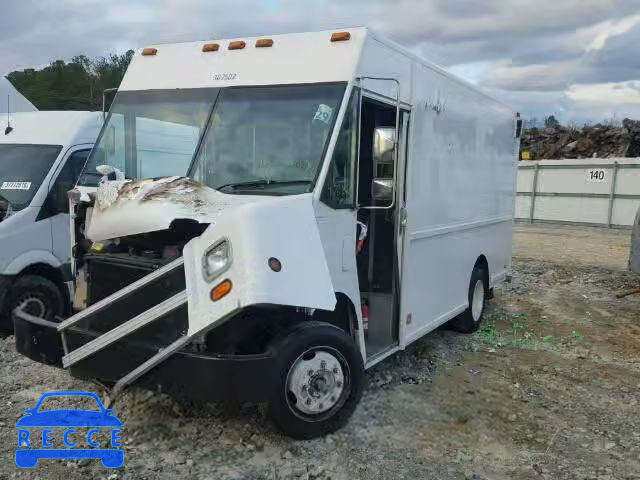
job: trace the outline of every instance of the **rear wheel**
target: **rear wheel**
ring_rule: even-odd
[[[18,278],[12,286],[9,293],[6,298],[6,302],[2,316],[2,329],[9,333],[13,331],[12,312],[16,309],[22,309],[27,313],[36,317],[51,321],[57,316],[62,316],[64,308],[64,298],[62,293],[56,284],[46,278],[35,275],[25,275]]]
[[[278,377],[275,390],[269,403],[269,414],[276,426],[284,433],[296,439],[308,439],[334,432],[346,424],[356,407],[362,393],[364,368],[361,356],[352,338],[339,328],[323,322],[305,322],[292,328],[290,332],[276,341],[273,346],[278,360]]]
[[[472,272],[468,294],[468,300],[469,306],[461,315],[452,321],[452,326],[457,330],[463,333],[472,333],[478,330],[482,320],[485,308],[486,301],[489,291],[488,278],[488,274],[484,268],[479,267],[475,267]]]

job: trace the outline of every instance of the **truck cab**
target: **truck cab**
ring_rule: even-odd
[[[0,116],[2,127],[0,134],[0,329],[4,334],[12,332],[11,312],[19,307],[39,318],[50,320],[70,313],[70,286],[72,285],[68,201],[66,192],[75,185],[102,126],[102,114],[89,112],[26,112]]]

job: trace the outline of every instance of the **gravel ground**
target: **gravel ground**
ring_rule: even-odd
[[[118,470],[105,470],[98,461],[42,461],[35,470],[17,470],[13,461],[17,435],[15,422],[46,390],[92,390],[105,395],[97,386],[71,378],[64,372],[35,363],[16,354],[12,337],[0,341],[0,479],[11,478],[198,479],[550,479],[640,479],[640,294],[616,300],[615,293],[640,286],[640,279],[622,270],[624,247],[610,248],[609,242],[624,243],[623,234],[593,229],[588,236],[583,230],[518,226],[513,281],[497,289],[481,331],[468,337],[441,328],[367,373],[368,384],[361,403],[348,427],[326,438],[296,443],[274,431],[261,407],[178,403],[168,398],[131,388],[115,405],[117,415],[124,422],[125,466]],[[582,262],[584,251],[600,253],[596,260]]]

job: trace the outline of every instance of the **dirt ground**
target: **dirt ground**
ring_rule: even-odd
[[[0,342],[0,478],[203,479],[569,479],[640,479],[640,294],[616,300],[615,293],[640,286],[640,279],[624,271],[629,232],[522,225],[517,227],[513,282],[497,288],[481,330],[471,337],[440,329],[368,372],[368,386],[351,422],[342,431],[323,439],[295,443],[274,431],[260,406],[230,407],[179,404],[165,397],[132,389],[115,406],[117,415],[124,422],[125,466],[118,470],[105,470],[98,461],[77,462],[43,461],[32,471],[18,470],[13,459],[17,437],[15,423],[25,408],[31,408],[43,392],[54,390],[96,390],[95,385],[73,379],[64,372],[29,361],[16,354],[11,337]]]

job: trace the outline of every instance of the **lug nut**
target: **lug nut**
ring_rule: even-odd
[[[311,405],[312,402],[311,399],[307,399],[306,402],[307,405]]]
[[[340,373],[339,372],[338,368],[336,367],[333,368],[333,373],[336,374]]]
[[[343,382],[340,381],[336,382],[336,386],[339,387],[343,386],[342,385],[342,383]]]
[[[308,376],[312,376],[314,372],[312,372],[314,371],[310,369],[308,372]]]
[[[324,361],[321,361],[321,367],[322,369],[326,368],[326,361],[322,360]]]

